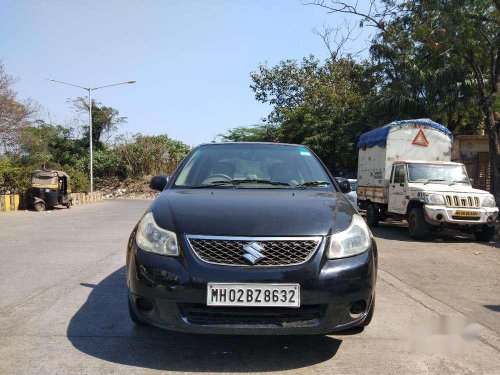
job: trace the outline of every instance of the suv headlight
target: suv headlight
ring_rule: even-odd
[[[136,240],[138,247],[145,251],[168,256],[177,256],[179,253],[176,234],[172,232],[159,227],[155,221],[152,212],[147,212],[139,222],[136,234]]]
[[[425,198],[426,203],[433,205],[445,205],[445,200],[443,196],[439,194],[427,194],[426,193]]]
[[[360,215],[354,215],[351,224],[348,229],[342,232],[334,234],[330,236],[330,245],[327,252],[327,257],[330,259],[344,258],[363,253],[371,246],[371,236],[368,227]]]
[[[489,195],[482,199],[482,206],[485,207],[496,207],[496,203],[493,195]]]

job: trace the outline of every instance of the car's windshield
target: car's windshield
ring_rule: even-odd
[[[322,165],[307,147],[272,144],[215,144],[200,146],[190,155],[189,159],[185,162],[174,183],[174,187],[186,187],[195,188],[210,187],[269,188],[281,188],[334,189],[329,176]]]
[[[458,183],[469,184],[469,179],[464,166],[463,165],[441,164],[432,164],[410,163],[408,165],[408,172],[409,182],[425,182],[448,183]]]

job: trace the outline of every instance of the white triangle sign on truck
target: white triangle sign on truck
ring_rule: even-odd
[[[429,145],[429,142],[422,129],[420,129],[413,141],[412,144],[415,145],[419,146],[426,147]]]

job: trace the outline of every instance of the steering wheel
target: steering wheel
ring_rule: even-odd
[[[211,183],[215,181],[219,181],[222,180],[226,181],[230,181],[233,179],[227,175],[223,174],[214,174],[212,175],[211,175],[204,180],[203,179],[202,185],[206,185]]]

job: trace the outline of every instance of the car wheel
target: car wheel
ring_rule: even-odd
[[[44,203],[42,202],[38,202],[34,204],[34,207],[37,212],[41,212],[46,210],[46,207]]]
[[[428,224],[426,223],[423,209],[420,207],[414,207],[410,212],[408,219],[408,223],[409,233],[411,237],[417,240],[423,240],[427,239],[430,233],[430,229]]]
[[[137,325],[144,325],[144,324],[140,319],[133,307],[130,295],[127,296],[128,303],[128,307],[129,315],[132,321]]]
[[[482,230],[474,232],[475,239],[480,242],[490,242],[493,238],[495,235],[495,226],[483,226]]]
[[[379,213],[377,208],[375,204],[371,203],[369,203],[367,209],[366,217],[367,219],[367,223],[369,227],[374,227],[378,226],[379,222]]]
[[[371,322],[374,314],[375,304],[375,296],[374,294],[373,299],[370,308],[369,312],[368,312],[367,316],[363,322],[360,326],[360,327],[364,327],[368,326]]]

